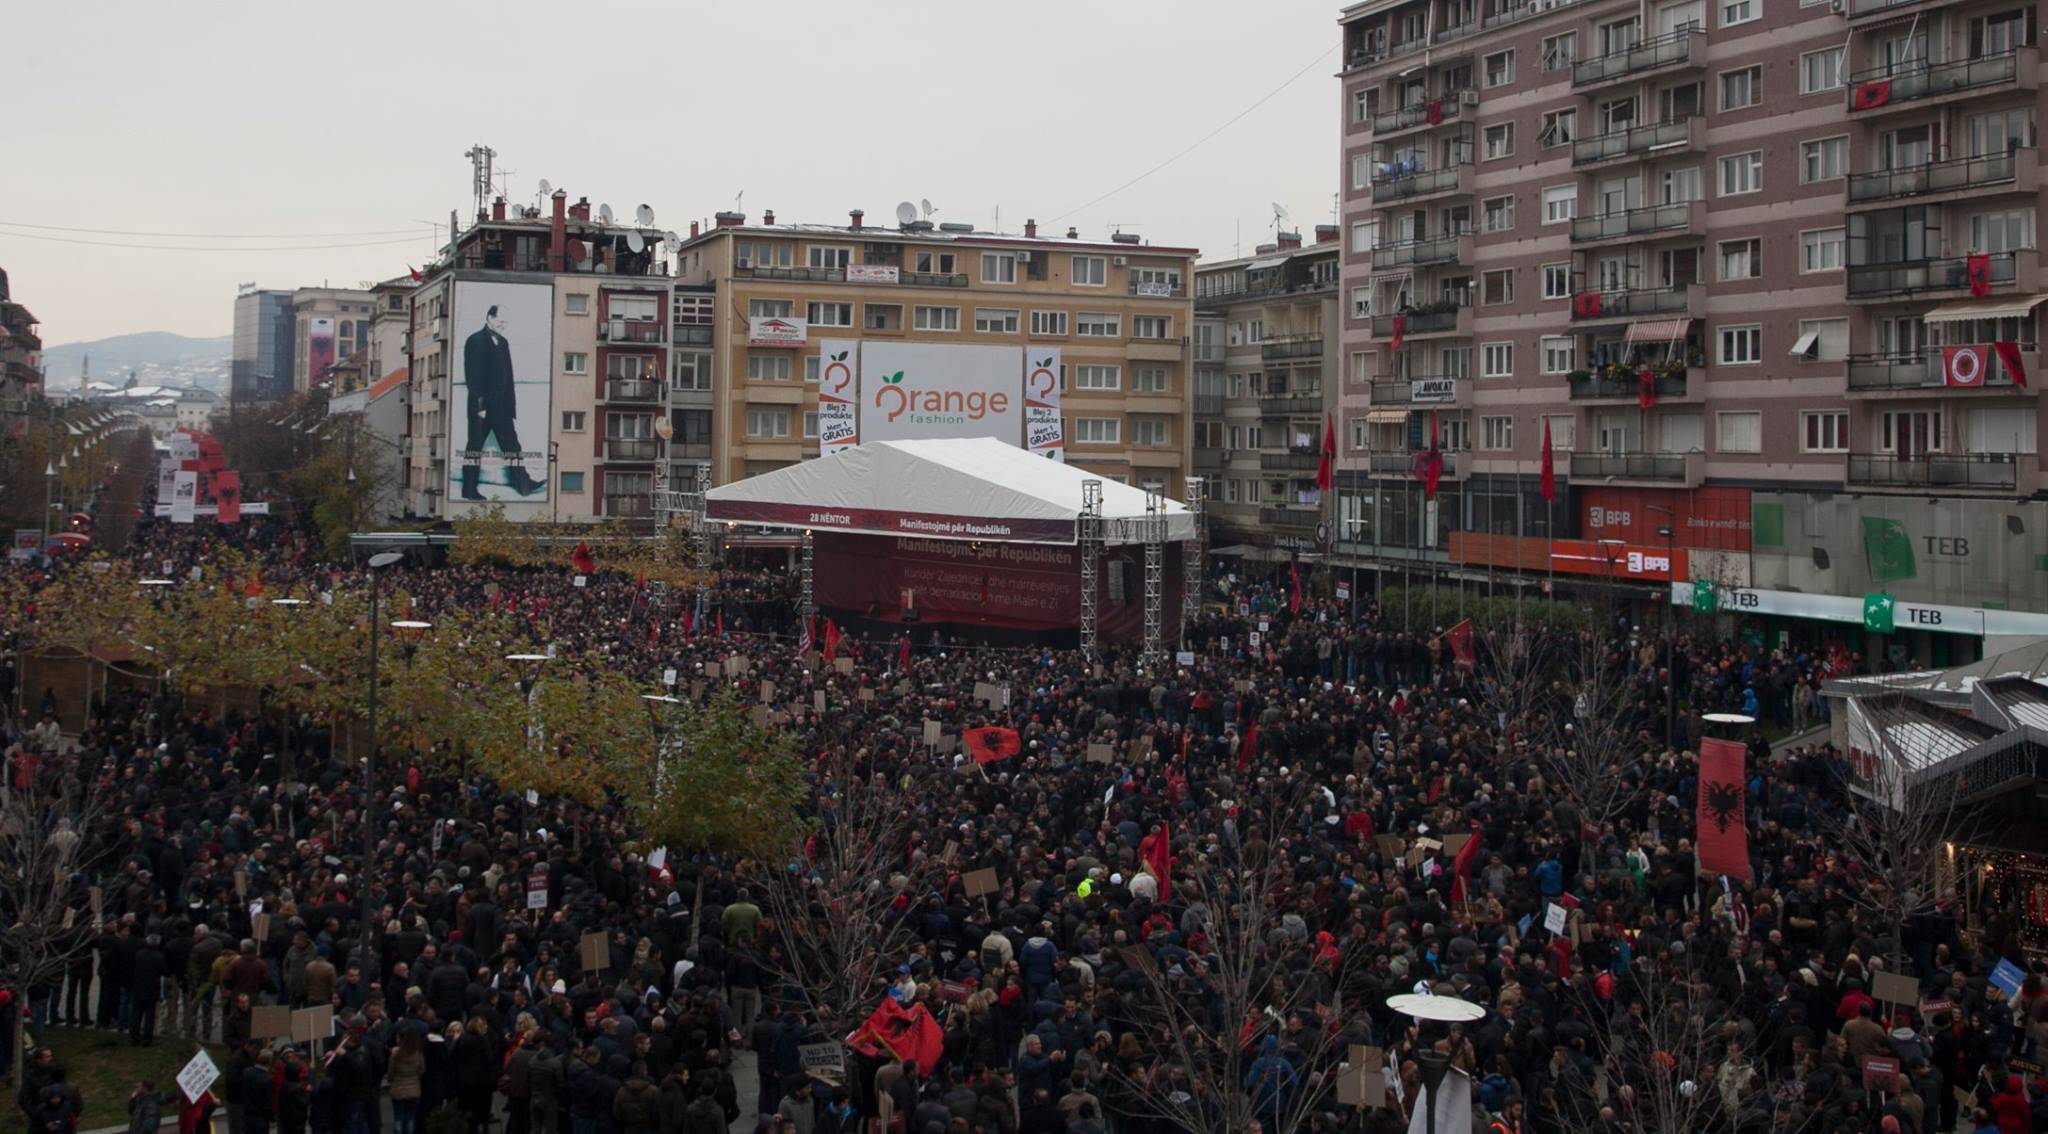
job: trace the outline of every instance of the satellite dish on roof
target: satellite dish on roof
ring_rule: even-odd
[[[655,217],[654,210],[648,205],[643,203],[636,207],[636,221],[643,226],[650,226],[654,223]]]
[[[916,221],[918,216],[917,207],[907,200],[898,204],[896,211],[896,216],[900,224],[908,225]]]
[[[664,241],[670,245],[680,245],[681,239],[677,233],[673,231],[666,231],[663,237]]]
[[[656,435],[664,441],[671,439],[673,435],[673,424],[666,415],[655,418],[653,428]]]
[[[599,210],[599,219],[602,224],[609,225],[613,223],[614,217],[614,213],[610,205],[608,204],[601,204]]]
[[[553,188],[549,180],[545,178],[541,178],[538,184],[538,192],[540,197],[546,198],[552,195]]]
[[[920,202],[922,213],[924,217],[928,218],[936,211],[928,198],[922,198]]]
[[[626,239],[627,247],[634,253],[642,252],[645,248],[645,240],[639,231],[635,230],[628,233]]]
[[[565,251],[569,259],[579,265],[586,265],[589,260],[588,250],[580,240],[571,239],[567,242]]]

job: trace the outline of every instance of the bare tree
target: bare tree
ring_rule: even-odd
[[[1610,1099],[1646,1134],[1677,1134],[1706,1128],[1722,1101],[1717,1089],[1723,1062],[1732,1058],[1723,1026],[1729,1018],[1724,1006],[1714,999],[1702,971],[1677,962],[1660,969],[1651,957],[1638,957],[1631,968],[1613,1018],[1598,1036]]]
[[[1569,658],[1570,682],[1561,688],[1570,696],[1568,712],[1551,713],[1539,741],[1548,749],[1544,763],[1563,797],[1577,814],[1581,830],[1569,834],[1580,839],[1589,858],[1598,840],[1586,838],[1584,832],[1600,830],[1629,807],[1643,786],[1638,769],[1647,742],[1636,727],[1640,675],[1629,675],[1624,664],[1605,649],[1599,634],[1581,633]]]
[[[1486,703],[1495,713],[1498,736],[1528,738],[1533,725],[1544,717],[1554,697],[1553,683],[1559,678],[1563,663],[1551,632],[1538,621],[1520,616],[1519,607],[1515,618],[1480,633],[1477,655],[1477,670]]]
[[[92,934],[85,931],[93,915],[91,895],[87,882],[106,853],[95,837],[111,814],[109,794],[99,780],[80,774],[74,760],[56,764],[54,757],[23,756],[20,764],[0,771],[0,886],[0,973],[0,979],[25,996],[60,978],[70,964],[92,947]]]

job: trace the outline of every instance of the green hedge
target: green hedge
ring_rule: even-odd
[[[1440,627],[1446,628],[1468,617],[1482,633],[1514,625],[1518,618],[1525,623],[1574,632],[1588,627],[1587,612],[1577,604],[1551,599],[1521,598],[1498,593],[1489,598],[1482,588],[1467,587],[1461,596],[1458,588],[1438,586],[1386,587],[1379,597],[1380,608],[1387,625],[1397,630],[1426,634]]]

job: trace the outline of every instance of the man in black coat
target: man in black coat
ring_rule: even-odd
[[[467,429],[461,468],[461,498],[472,502],[486,499],[480,490],[481,458],[487,440],[493,441],[506,462],[508,485],[520,496],[532,496],[546,486],[534,479],[519,461],[523,449],[517,432],[515,379],[510,350],[497,304],[488,307],[484,326],[471,334],[464,342],[464,381],[467,389],[466,410]]]
[[[164,979],[168,972],[169,962],[159,937],[153,934],[146,938],[130,960],[130,993],[133,1003],[129,1029],[131,1044],[137,1046],[154,1044],[158,1008],[162,995]]]

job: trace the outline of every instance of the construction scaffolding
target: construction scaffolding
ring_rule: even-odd
[[[1194,535],[1183,546],[1183,592],[1181,634],[1184,644],[1188,627],[1200,613],[1204,578],[1205,520],[1205,480],[1199,476],[1187,476],[1185,503],[1194,523]]]
[[[1103,543],[1103,484],[1099,479],[1090,479],[1083,482],[1083,507],[1079,517],[1077,536],[1080,557],[1081,577],[1079,644],[1084,655],[1092,658],[1096,655],[1098,627],[1098,563]]]
[[[1144,537],[1143,628],[1143,656],[1148,663],[1157,664],[1162,658],[1163,550],[1166,528],[1163,493],[1156,489],[1147,488],[1145,500],[1146,515]]]

